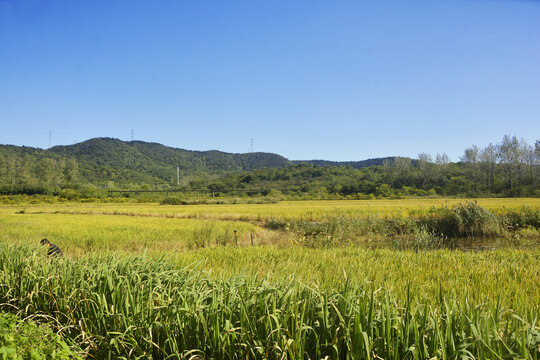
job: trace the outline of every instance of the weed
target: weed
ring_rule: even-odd
[[[81,359],[75,352],[71,350],[65,342],[48,327],[44,325],[39,325],[29,320],[22,321],[14,315],[9,313],[0,313],[0,354],[2,359],[10,360],[23,359],[41,360],[52,359],[64,360],[73,359]]]

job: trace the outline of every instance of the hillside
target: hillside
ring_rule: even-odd
[[[295,163],[306,163],[325,167],[328,166],[349,166],[355,169],[360,169],[372,166],[379,166],[383,165],[386,161],[393,162],[395,159],[395,157],[386,157],[382,158],[376,158],[359,161],[345,161],[341,162],[337,161],[319,160],[292,161]],[[415,164],[416,160],[412,160],[413,164]]]
[[[237,154],[215,151],[193,151],[170,147],[157,143],[138,141],[127,142],[111,138],[95,138],[77,144],[62,146],[55,146],[47,150],[9,145],[0,145],[0,166],[3,170],[3,183],[31,183],[33,179],[40,178],[39,184],[56,185],[66,181],[69,172],[76,173],[79,182],[90,183],[100,186],[108,184],[120,185],[135,184],[176,184],[176,168],[179,167],[181,178],[218,176],[228,173],[238,173],[269,168],[283,168],[301,162],[291,161],[277,154],[260,152]],[[343,163],[320,160],[301,161],[325,166],[347,165],[356,168],[382,164],[384,159],[372,159],[364,161]]]
[[[181,176],[208,174],[216,174],[227,172],[248,171],[268,167],[283,167],[288,165],[289,161],[283,157],[275,154],[260,153],[238,154],[233,154],[216,151],[192,151],[168,147],[161,144],[138,141],[125,142],[117,139],[105,138],[95,138],[77,144],[66,146],[56,146],[47,151],[55,154],[75,159],[80,165],[81,173],[85,173],[90,178],[94,178],[93,173],[107,168],[112,174],[104,174],[106,178],[113,179],[117,182],[123,182],[119,173],[126,175],[132,181],[145,178],[144,182],[154,183],[158,182],[174,183],[176,179],[176,167],[180,167]]]
[[[128,188],[145,189],[175,187],[177,180],[177,166],[180,170],[180,185],[188,188],[227,192],[233,189],[258,192],[262,189],[278,189],[294,193],[298,191],[321,197],[326,195],[355,196],[371,195],[385,197],[406,195],[421,196],[438,194],[443,195],[477,196],[482,194],[512,196],[539,196],[540,174],[538,162],[540,151],[540,140],[535,143],[534,153],[531,146],[519,143],[516,138],[505,137],[501,143],[478,151],[477,161],[473,159],[458,163],[452,163],[439,154],[434,163],[428,155],[423,161],[400,157],[375,159],[347,162],[337,162],[321,160],[292,161],[273,153],[255,153],[235,154],[216,151],[192,151],[139,141],[126,142],[109,138],[97,138],[67,146],[56,146],[47,150],[22,146],[0,145],[0,194],[24,194],[57,193],[62,189]],[[524,154],[518,157],[510,158],[513,153]]]

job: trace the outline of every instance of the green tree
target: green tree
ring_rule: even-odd
[[[71,158],[69,158],[64,162],[63,167],[63,173],[65,181],[69,183],[76,182],[78,178],[78,164],[76,160]]]
[[[473,184],[473,188],[474,192],[478,192],[479,168],[480,156],[480,152],[479,148],[475,145],[471,147],[466,149],[462,158],[460,159],[467,165],[467,177]]]
[[[496,177],[496,169],[498,156],[497,155],[497,150],[496,145],[490,144],[481,151],[480,156],[480,166],[482,173],[483,171],[485,181],[492,194],[496,193],[495,183]]]
[[[418,156],[418,168],[420,172],[421,182],[420,187],[425,189],[429,188],[432,181],[433,181],[434,171],[434,166],[432,158],[430,154],[424,153],[420,153]]]
[[[60,173],[58,168],[58,164],[56,160],[49,158],[43,158],[38,160],[36,164],[35,172],[37,177],[39,181],[42,185],[48,185],[50,186],[59,184],[59,178]]]
[[[497,147],[497,154],[504,169],[507,179],[507,188],[512,191],[514,184],[514,180],[515,174],[518,170],[521,158],[521,152],[520,143],[515,136],[511,137],[509,135],[505,135],[501,143]]]

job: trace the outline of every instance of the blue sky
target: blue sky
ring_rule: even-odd
[[[505,134],[521,136],[531,145],[540,135],[540,1],[501,0],[405,1],[332,1],[314,0],[146,1],[124,0],[108,1],[0,0],[0,143],[48,148],[50,130],[53,145],[68,144],[102,136],[129,140],[133,128],[134,138],[192,150],[219,150],[238,153],[248,151],[252,137],[255,151],[276,152],[290,159],[358,160],[393,155],[416,157],[419,152],[445,152],[456,162],[466,147],[499,142]]]

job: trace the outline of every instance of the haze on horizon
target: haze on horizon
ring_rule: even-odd
[[[217,150],[234,153],[248,152],[253,137],[255,151],[276,153],[294,160],[318,159],[348,161],[397,155],[416,158],[419,153],[445,152],[456,162],[466,147],[499,142],[505,134],[514,135],[533,145],[540,131],[540,2],[520,0],[459,0],[451,2],[414,1],[275,1],[199,2],[103,0],[89,2],[1,0],[0,5],[0,143],[48,148],[50,130],[53,145],[67,145],[100,136],[131,140],[131,129],[135,139],[190,150]]]

